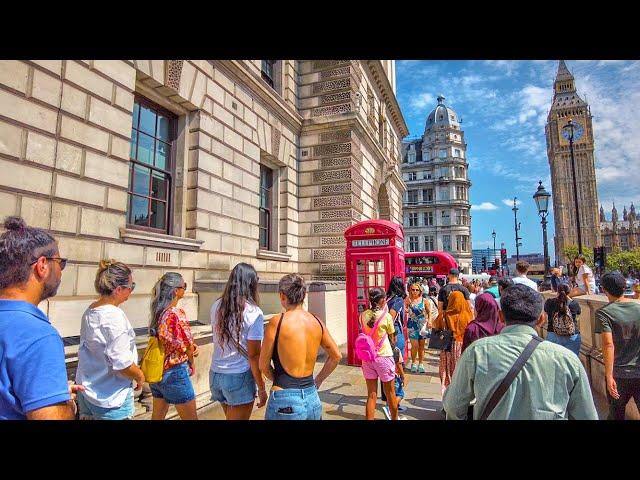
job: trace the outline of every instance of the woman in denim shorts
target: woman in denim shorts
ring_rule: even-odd
[[[338,347],[325,326],[316,316],[304,310],[303,305],[307,289],[303,278],[297,274],[284,275],[279,284],[279,295],[281,304],[285,312],[272,318],[265,330],[265,336],[260,361],[260,370],[273,384],[267,405],[266,420],[321,420],[322,405],[318,395],[319,386],[337,366],[341,358]],[[314,382],[313,373],[320,345],[329,356]]]
[[[84,390],[77,393],[80,420],[122,420],[132,418],[135,412],[133,380],[136,384],[135,390],[140,390],[146,378],[137,364],[138,358],[134,330],[125,314],[119,306],[129,298],[135,287],[129,267],[123,263],[112,260],[101,260],[94,284],[96,291],[100,294],[100,298],[89,306],[82,316],[80,335],[80,347],[78,353],[78,366],[75,379],[78,385],[84,385]]]
[[[190,377],[195,374],[194,357],[198,356],[198,350],[191,333],[189,323],[184,310],[177,307],[177,303],[182,299],[187,288],[187,284],[179,273],[167,272],[156,285],[154,298],[152,302],[152,322],[150,330],[150,335],[156,335],[164,348],[165,353],[163,377],[161,381],[150,385],[153,398],[152,420],[163,420],[166,416],[170,404],[173,404],[182,420],[197,420],[195,394]]]
[[[265,385],[258,366],[264,329],[264,318],[262,310],[258,306],[257,288],[259,279],[253,266],[245,263],[240,263],[235,266],[230,275],[221,298],[214,303],[211,309],[211,320],[214,346],[210,374],[211,399],[221,403],[227,420],[249,420],[257,393],[259,399],[257,407],[265,406],[267,399]]]

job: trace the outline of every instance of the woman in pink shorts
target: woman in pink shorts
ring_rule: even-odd
[[[363,333],[369,335],[378,318],[384,314],[384,318],[378,324],[377,331],[373,334],[372,339],[375,345],[379,345],[376,360],[368,362],[363,361],[361,366],[366,383],[368,393],[366,407],[366,420],[373,420],[376,408],[378,377],[381,382],[385,393],[392,420],[398,420],[398,406],[394,388],[395,372],[395,366],[390,338],[394,333],[394,327],[392,317],[386,310],[386,295],[383,289],[375,287],[369,290],[369,299],[371,308],[362,312],[359,320]]]

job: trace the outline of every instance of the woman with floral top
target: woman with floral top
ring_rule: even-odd
[[[164,373],[161,381],[150,385],[153,397],[152,420],[164,420],[170,404],[174,405],[181,419],[186,420],[197,420],[195,397],[195,393],[189,377],[195,374],[194,357],[198,356],[198,350],[191,333],[189,323],[183,309],[177,307],[178,301],[183,298],[187,285],[180,273],[168,272],[160,280],[156,286],[154,298],[152,302],[152,318],[150,334],[157,336],[164,349]]]

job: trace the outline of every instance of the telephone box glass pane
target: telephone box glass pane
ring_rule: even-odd
[[[376,269],[379,272],[384,272],[384,261],[382,260],[380,260],[377,262]]]
[[[365,310],[365,306],[362,304],[358,304],[358,313],[360,314]]]
[[[385,288],[385,275],[383,274],[378,274],[377,277],[377,285],[383,288]]]
[[[357,291],[357,299],[360,300],[364,300],[365,298],[364,294],[365,290],[364,288],[358,288]]]
[[[357,275],[357,286],[362,287],[360,286],[364,286],[364,275]]]
[[[375,286],[379,286],[376,283],[376,275],[374,274],[369,274],[368,277],[368,287],[371,288]]]
[[[358,260],[357,263],[357,272],[363,272],[364,270],[364,261],[362,260]]]
[[[375,271],[375,265],[376,261],[374,260],[369,260],[368,263],[367,268],[368,272],[372,272]]]

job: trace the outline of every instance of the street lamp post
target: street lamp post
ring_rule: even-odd
[[[571,161],[571,167],[573,180],[574,196],[574,204],[576,215],[577,238],[579,255],[583,253],[582,248],[581,226],[580,221],[577,182],[573,142],[582,136],[582,127],[573,123],[572,119],[569,119],[567,124],[563,128],[563,134],[569,141]]]
[[[493,242],[493,250],[494,264],[498,263],[496,261],[495,253],[496,255],[496,245],[495,247],[496,241],[496,233],[494,228],[492,232]]]
[[[514,205],[512,209],[514,213],[514,220],[515,236],[516,256],[516,260],[519,261],[519,248],[520,244],[519,242],[522,238],[523,237],[519,237],[520,224],[518,223],[517,218],[517,211],[519,210],[517,206],[517,197],[514,197],[513,204]]]
[[[543,233],[544,263],[544,274],[545,284],[549,279],[550,262],[549,260],[547,234],[547,220],[549,200],[551,196],[545,189],[542,184],[542,181],[539,181],[539,185],[537,190],[533,197],[536,203],[539,215],[541,216],[541,221]]]

